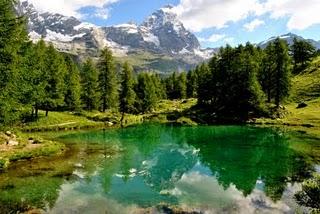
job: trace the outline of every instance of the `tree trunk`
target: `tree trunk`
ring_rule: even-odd
[[[38,118],[38,108],[36,108],[35,113],[36,118]]]
[[[123,128],[123,122],[125,114],[123,111],[122,114],[120,122],[121,128]]]
[[[46,117],[48,117],[49,110],[47,108],[46,111]]]
[[[269,87],[268,92],[268,96],[267,94],[268,98],[268,101],[266,102],[271,103],[271,91]]]
[[[103,101],[103,109],[102,109],[104,113],[106,110],[106,98],[104,98]]]
[[[31,116],[32,120],[34,117],[34,107],[32,107]]]

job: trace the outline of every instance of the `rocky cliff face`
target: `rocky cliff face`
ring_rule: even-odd
[[[189,69],[199,63],[211,57],[216,49],[201,49],[198,39],[191,32],[187,31],[177,17],[171,10],[170,6],[162,8],[155,12],[150,16],[141,24],[130,23],[108,27],[101,27],[91,24],[82,22],[73,17],[68,17],[58,14],[46,13],[42,13],[36,10],[33,5],[24,0],[18,3],[17,8],[18,13],[27,17],[28,23],[29,36],[33,41],[37,41],[42,38],[47,42],[53,43],[55,47],[61,51],[78,55],[81,57],[97,57],[100,50],[107,46],[113,50],[115,56],[130,59],[134,64],[136,58],[140,58],[149,55],[145,62],[136,67],[137,69],[154,70],[165,72],[173,70]],[[166,62],[170,66],[163,66]]]

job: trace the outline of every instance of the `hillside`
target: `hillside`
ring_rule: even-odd
[[[292,89],[292,100],[296,102],[305,101],[309,101],[320,97],[320,57],[318,57],[312,61],[307,69],[302,73],[298,75],[293,78]]]
[[[295,127],[300,131],[302,130],[319,137],[320,131],[319,132],[320,124],[320,57],[318,57],[313,60],[305,71],[298,75],[293,77],[292,84],[292,94],[290,98],[285,106],[287,113],[280,119],[267,119],[263,118],[256,121],[257,123],[275,125],[286,125],[290,126]],[[298,108],[299,103],[304,103],[308,106],[302,108]]]

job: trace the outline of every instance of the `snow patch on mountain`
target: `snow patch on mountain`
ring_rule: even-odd
[[[93,24],[85,22],[82,22],[82,23],[78,25],[73,27],[74,30],[77,31],[81,29],[88,29],[97,28],[97,26]]]
[[[47,41],[56,41],[67,42],[71,42],[76,38],[81,38],[86,34],[84,33],[78,34],[73,36],[67,35],[66,35],[52,31],[48,29],[46,29],[47,34],[44,40]]]

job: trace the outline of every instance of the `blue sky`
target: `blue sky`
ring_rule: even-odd
[[[213,0],[82,0],[80,4],[78,0],[58,0],[54,1],[30,0],[36,6],[41,9],[61,13],[65,15],[72,15],[84,21],[96,24],[102,26],[107,26],[124,23],[132,21],[139,24],[148,16],[161,7],[170,4],[174,6],[173,11],[188,29],[193,32],[199,39],[203,47],[218,47],[227,44],[235,45],[249,41],[255,43],[265,40],[272,36],[284,34],[290,32],[300,35],[306,38],[320,40],[320,0]]]

